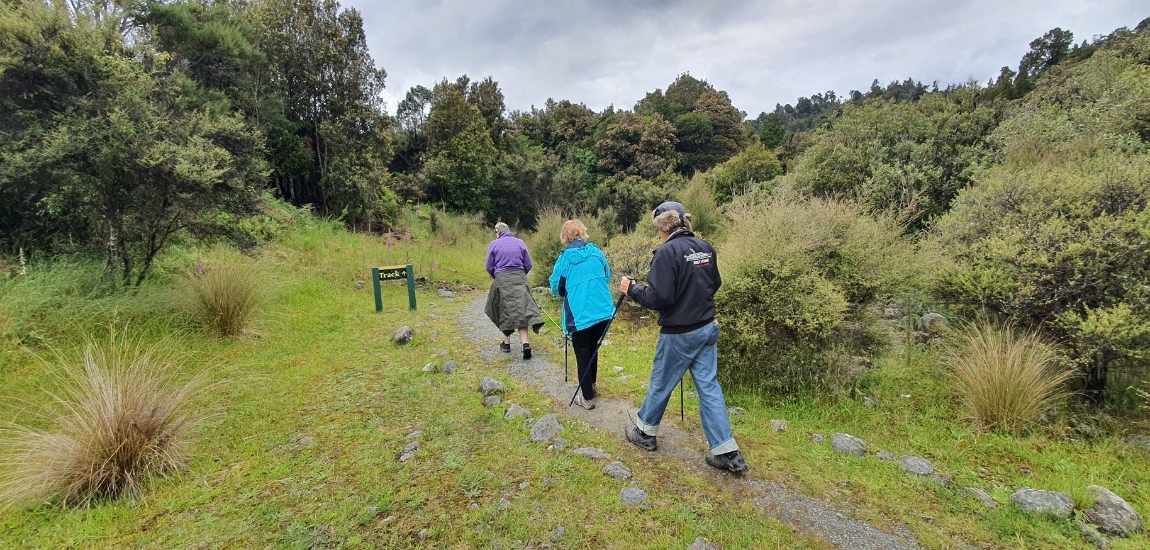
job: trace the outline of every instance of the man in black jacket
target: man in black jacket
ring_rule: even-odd
[[[664,202],[654,212],[655,226],[664,242],[655,252],[646,284],[634,283],[626,276],[621,279],[619,289],[641,305],[659,312],[660,333],[647,395],[632,426],[626,433],[628,441],[648,451],[656,451],[658,427],[674,389],[686,371],[690,370],[699,398],[701,422],[710,447],[706,462],[716,468],[740,474],[748,469],[733,437],[723,394],[717,379],[717,344],[719,329],[714,320],[715,312],[713,297],[721,285],[716,253],[711,244],[694,237],[682,205],[676,202]]]

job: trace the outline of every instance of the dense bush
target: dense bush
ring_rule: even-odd
[[[692,228],[699,238],[715,239],[722,230],[725,220],[716,197],[704,175],[696,174],[683,190],[679,192],[675,198],[684,205],[686,212],[690,215]]]
[[[560,240],[560,236],[563,223],[570,218],[565,217],[560,210],[550,209],[540,214],[535,232],[525,238],[534,265],[531,275],[531,279],[534,285],[546,286],[555,261],[563,250],[564,246]],[[601,246],[605,245],[604,233],[600,230],[602,225],[594,215],[574,216],[587,226],[589,239]]]
[[[719,249],[719,264],[725,280],[716,300],[725,333],[720,345],[724,368],[720,373],[727,381],[743,387],[775,393],[789,393],[814,387],[839,388],[851,383],[859,358],[875,347],[874,322],[865,308],[881,297],[901,295],[925,287],[937,255],[918,249],[902,236],[901,228],[890,218],[867,215],[857,206],[832,200],[798,198],[784,189],[776,197],[745,196],[730,208],[732,227],[737,227]]]
[[[726,203],[738,195],[762,189],[774,178],[783,172],[782,166],[774,152],[758,143],[751,145],[735,156],[716,166],[705,175],[713,189],[717,202]]]
[[[1028,327],[1040,327],[1062,341],[1084,375],[1086,394],[1096,404],[1104,401],[1108,384],[1127,388],[1130,377],[1142,376],[1150,348],[1150,158],[1150,150],[1136,123],[1150,104],[1150,36],[1132,41],[1143,54],[1142,61],[1103,50],[1081,64],[1054,70],[993,135],[1002,163],[980,174],[977,184],[961,193],[952,212],[938,222],[943,244],[959,262],[942,280],[940,295],[970,311],[986,310]]]
[[[648,216],[644,216],[632,232],[615,236],[610,241],[606,251],[614,274],[618,277],[624,275],[639,280],[645,280],[649,272],[653,252],[660,243],[652,219]]]
[[[1037,422],[1043,413],[1051,409],[1065,394],[1064,385],[1072,374],[1062,363],[1055,349],[1033,331],[1019,333],[1009,326],[999,326],[992,323],[979,323],[965,328],[951,341],[948,356],[957,390],[971,415],[981,428],[1018,434]]]
[[[998,118],[993,108],[978,104],[976,91],[972,89],[942,94],[929,94],[915,102],[895,102],[876,98],[860,104],[848,105],[831,126],[814,132],[810,145],[796,161],[794,171],[798,187],[808,194],[856,199],[872,210],[894,212],[912,222],[911,229],[922,228],[933,218],[945,212],[958,191],[971,183],[974,168],[987,156],[986,137],[994,128]]]
[[[52,502],[80,507],[97,500],[139,494],[148,478],[176,471],[185,464],[189,431],[198,419],[188,411],[188,401],[200,386],[197,382],[178,382],[174,377],[170,342],[148,345],[123,334],[111,333],[106,340],[88,342],[77,364],[63,357],[56,386],[43,400],[44,408],[22,417],[22,422],[39,422],[43,424],[21,424],[3,432],[0,442],[0,463],[6,467],[0,473],[0,504],[16,505]]]
[[[670,185],[660,185],[660,181],[668,181],[673,185],[681,182],[669,174],[655,181],[644,179],[637,176],[615,177],[606,179],[596,191],[595,205],[601,210],[610,209],[614,215],[614,219],[604,219],[605,222],[614,224],[618,231],[624,232],[632,230],[640,220],[651,212],[659,203],[672,197],[676,189]]]

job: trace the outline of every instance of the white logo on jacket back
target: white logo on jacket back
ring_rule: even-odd
[[[690,248],[690,253],[684,256],[684,259],[697,267],[701,267],[709,265],[712,258],[712,254],[707,252],[697,252]]]

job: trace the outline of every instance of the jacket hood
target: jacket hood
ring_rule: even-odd
[[[577,240],[571,242],[563,252],[563,255],[567,257],[567,261],[573,264],[578,264],[596,256],[597,248],[594,244],[581,240]]]

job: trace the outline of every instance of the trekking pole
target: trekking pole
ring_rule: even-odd
[[[568,355],[569,341],[569,337],[565,332],[564,337],[564,382],[567,383],[568,381]]]
[[[598,353],[603,342],[620,309],[621,305],[626,298],[626,294],[621,294],[615,305],[614,311],[597,343],[592,355],[587,363],[588,367],[596,361]],[[584,378],[591,369],[587,368],[579,377],[579,384],[571,398],[568,407],[572,406],[581,389]]]

